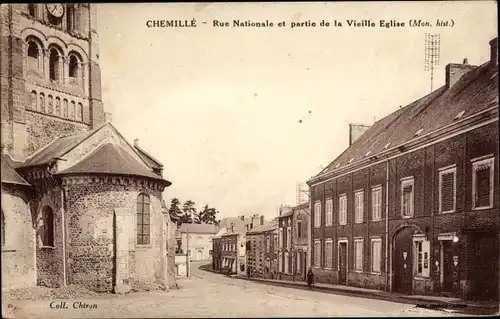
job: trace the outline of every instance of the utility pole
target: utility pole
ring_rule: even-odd
[[[440,34],[432,34],[426,33],[425,36],[425,71],[430,71],[430,88],[432,93],[433,88],[434,72],[435,67],[439,65],[440,53]]]
[[[186,230],[186,241],[187,245],[186,252],[186,273],[187,277],[190,277],[190,260],[189,251],[190,253],[189,246],[189,232],[190,231]]]

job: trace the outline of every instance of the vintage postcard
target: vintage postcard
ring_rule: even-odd
[[[475,316],[499,314],[500,204],[497,1],[348,2],[167,3],[5,3],[0,6],[1,148],[1,250],[2,316],[6,318],[118,318],[323,317]]]

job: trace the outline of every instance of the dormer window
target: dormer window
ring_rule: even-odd
[[[388,147],[392,144],[390,142],[386,144],[383,148],[384,150],[390,148]]]
[[[419,129],[414,135],[416,137],[420,135],[423,131],[423,129]]]
[[[457,120],[461,118],[465,113],[465,111],[460,111],[454,118],[454,120]]]

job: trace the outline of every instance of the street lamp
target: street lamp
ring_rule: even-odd
[[[454,235],[452,240],[453,240],[454,243],[457,243],[459,241],[459,237],[456,235]]]

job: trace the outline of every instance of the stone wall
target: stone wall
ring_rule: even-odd
[[[137,183],[133,180],[120,184],[114,184],[110,182],[110,178],[104,178],[91,180],[85,179],[66,185],[68,235],[67,239],[68,277],[70,284],[82,284],[96,291],[111,291],[113,287],[115,274],[114,249],[114,213],[117,208],[122,209],[129,214],[128,220],[133,221],[133,233],[129,234],[129,246],[128,279],[144,282],[163,282],[163,257],[161,253],[162,227],[164,217],[161,210],[160,191],[145,184]],[[137,196],[142,192],[149,194],[151,203],[150,209],[151,219],[151,240],[150,245],[138,246],[136,240],[136,228]]]
[[[1,197],[2,212],[5,224],[5,241],[2,246],[2,289],[6,289],[32,287],[36,285],[35,256],[35,233],[26,192],[27,188],[23,188],[18,186],[2,184]]]

